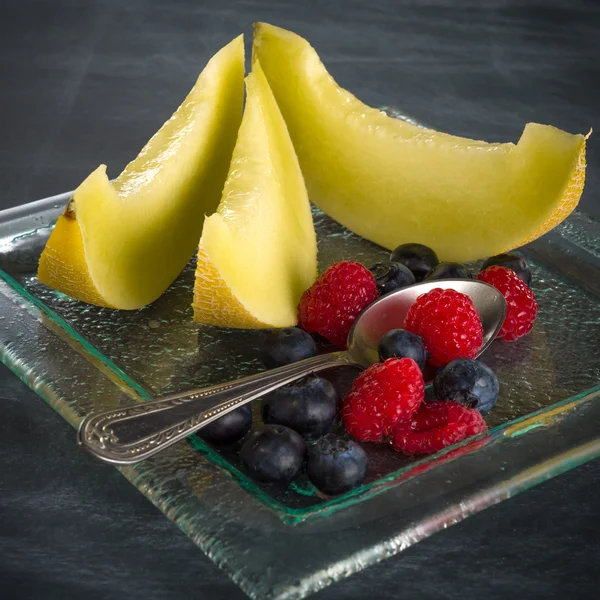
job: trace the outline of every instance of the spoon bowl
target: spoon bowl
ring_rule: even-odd
[[[502,294],[494,287],[484,282],[467,279],[449,279],[420,283],[386,294],[371,304],[359,315],[348,336],[348,351],[354,361],[363,367],[367,367],[379,360],[377,349],[379,341],[385,333],[393,329],[403,328],[405,318],[410,308],[419,296],[436,288],[453,289],[469,296],[481,318],[483,329],[483,344],[477,355],[481,355],[496,337],[502,326],[506,313],[506,303]],[[425,372],[426,381],[432,378],[426,376],[431,373]]]

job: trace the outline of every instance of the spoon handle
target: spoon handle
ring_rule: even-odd
[[[132,464],[154,455],[227,413],[255,399],[311,373],[345,365],[355,365],[348,352],[342,351],[317,356],[230,382],[211,386],[120,409],[115,409],[90,415],[83,420],[78,431],[78,440],[81,445],[104,461],[117,464]]]

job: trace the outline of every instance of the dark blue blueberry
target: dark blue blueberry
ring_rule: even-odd
[[[487,412],[492,409],[498,398],[499,392],[499,383],[497,377],[491,369],[479,361],[471,359],[456,359],[437,371],[433,381],[433,385],[436,398],[441,401],[452,401],[475,409],[481,412]]]
[[[302,437],[296,432],[289,428],[279,425],[263,425],[249,433],[240,448],[240,457],[247,471],[254,479],[265,482],[286,483],[293,479],[302,467],[306,452],[306,446]]]
[[[424,281],[447,279],[467,278],[472,279],[473,275],[466,266],[460,263],[450,262],[441,262],[428,272],[424,278]]]
[[[423,339],[418,335],[402,329],[394,329],[387,332],[380,340],[378,346],[378,352],[380,360],[385,360],[392,357],[401,358],[410,358],[416,361],[421,370],[424,370],[427,359],[427,352],[424,345]]]
[[[495,265],[505,267],[514,270],[521,279],[529,286],[530,286],[532,278],[531,272],[525,259],[519,255],[515,254],[500,254],[487,259],[481,267],[481,271]]]
[[[317,347],[311,335],[298,327],[292,327],[274,331],[267,335],[263,343],[261,356],[264,363],[267,368],[273,368],[289,364],[307,358],[317,355]]]
[[[307,474],[313,484],[322,492],[328,495],[337,495],[349,491],[362,483],[366,477],[368,465],[368,459],[366,453],[359,444],[351,440],[332,435],[327,435],[314,444],[308,451]]]
[[[328,380],[318,377],[310,377],[280,388],[264,398],[262,404],[262,418],[265,423],[284,425],[296,431],[306,439],[315,439],[329,432],[336,423],[338,398],[335,388]]]
[[[414,274],[404,265],[400,263],[377,263],[368,269],[374,274],[380,296],[386,294],[398,289],[414,284],[416,281]]]
[[[429,271],[440,262],[435,252],[430,248],[422,244],[414,243],[408,243],[399,246],[393,250],[390,256],[390,262],[403,264],[415,275],[416,281],[421,281]]]
[[[196,433],[204,440],[217,445],[224,445],[231,444],[238,441],[246,435],[250,429],[252,424],[252,413],[250,405],[246,404],[226,414],[205,426]]]

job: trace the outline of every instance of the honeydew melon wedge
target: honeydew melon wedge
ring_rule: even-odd
[[[197,247],[205,215],[214,212],[220,199],[242,115],[244,84],[244,47],[241,35],[215,54],[200,75],[194,87],[179,108],[114,182],[109,181],[104,164],[92,172],[76,190],[63,215],[59,218],[40,259],[38,277],[41,282],[79,300],[117,309],[137,309],[152,302],[164,292],[185,266]]]
[[[308,197],[298,161],[283,119],[259,63],[255,62],[251,73],[246,80],[246,102],[243,118],[221,202],[215,214],[206,219],[199,247],[193,305],[195,320],[200,323],[238,328],[288,327],[297,323],[297,305],[302,292],[312,284],[317,275],[317,244]]]
[[[561,222],[576,206],[583,190],[585,174],[585,136],[571,135],[554,127],[528,123],[518,143],[493,144],[453,136],[389,117],[382,112],[367,106],[336,84],[309,43],[295,33],[264,23],[255,24],[253,57],[260,62],[285,120],[297,153],[311,201],[329,215],[356,233],[389,249],[406,242],[420,242],[433,248],[442,261],[466,261],[502,253],[535,239]]]

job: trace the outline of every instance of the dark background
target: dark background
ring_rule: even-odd
[[[336,79],[371,105],[398,107],[437,128],[456,134],[494,141],[517,140],[526,121],[550,123],[574,133],[598,125],[600,108],[600,3],[593,0],[547,1],[313,1],[237,0],[232,2],[67,0],[14,2],[5,0],[0,4],[0,209],[72,189],[102,161],[114,178],[180,103],[210,55],[243,30],[249,42],[252,21],[264,20],[293,29],[311,41]],[[112,468],[98,463],[77,451],[70,427],[6,369],[0,365],[0,599],[102,599],[241,598],[245,597],[197,548]],[[314,598],[568,598],[589,598],[598,596],[600,547],[600,464],[597,460],[479,514],[389,560],[325,590]],[[597,143],[590,138],[588,180],[580,208],[600,216]]]

